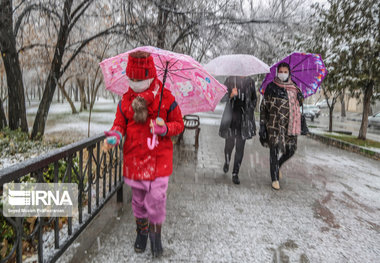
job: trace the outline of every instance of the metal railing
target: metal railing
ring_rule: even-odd
[[[38,217],[35,221],[34,228],[26,234],[24,229],[27,218],[17,217],[10,218],[4,217],[1,210],[0,215],[12,230],[13,248],[0,261],[2,263],[12,259],[19,263],[23,261],[23,241],[28,241],[37,251],[37,262],[55,262],[73,242],[99,212],[107,201],[116,193],[118,203],[123,201],[123,190],[122,167],[123,162],[122,149],[122,143],[108,152],[104,152],[101,148],[105,135],[98,135],[66,146],[35,158],[4,169],[0,170],[0,192],[2,192],[4,183],[31,181],[38,183],[53,182],[78,183],[78,214],[74,217],[61,218],[57,217],[46,218]],[[50,173],[50,177],[46,176]]]

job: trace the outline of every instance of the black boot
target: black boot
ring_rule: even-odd
[[[136,253],[142,253],[145,251],[147,243],[149,227],[148,220],[149,219],[143,218],[142,219],[136,218],[136,225],[137,225],[136,229],[137,235],[134,247]]]
[[[151,252],[153,257],[161,257],[163,253],[163,250],[161,240],[161,225],[157,224],[151,224],[149,227],[149,235],[151,247]]]
[[[240,184],[240,180],[239,179],[238,174],[233,174],[232,176],[232,180],[234,184]]]
[[[228,163],[225,163],[223,167],[224,174],[225,173],[227,173],[229,169],[229,167]]]

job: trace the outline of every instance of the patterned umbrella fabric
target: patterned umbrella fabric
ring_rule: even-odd
[[[269,66],[259,59],[254,56],[250,55],[242,54],[234,54],[232,55],[226,55],[220,56],[215,58],[205,65],[205,69],[213,75],[218,76],[247,76],[259,74],[269,73],[270,71]]]
[[[291,69],[291,75],[292,79],[297,85],[301,90],[305,98],[306,98],[316,93],[327,73],[323,60],[319,54],[305,53],[292,53],[292,54],[275,64],[271,67],[270,72],[266,76],[261,86],[260,91],[261,94],[264,94],[266,88],[269,83],[273,81],[276,75],[277,67],[280,63],[285,62],[289,64]]]
[[[199,112],[213,111],[218,103],[223,97],[227,90],[225,86],[221,84],[214,78],[196,61],[191,57],[187,55],[176,53],[150,46],[144,46],[133,49],[127,52],[105,60],[100,63],[104,78],[105,84],[107,89],[121,96],[128,90],[128,79],[125,74],[129,54],[136,51],[142,51],[149,52],[153,57],[156,67],[158,77],[162,82],[166,74],[165,88],[171,91],[180,107],[183,115]]]

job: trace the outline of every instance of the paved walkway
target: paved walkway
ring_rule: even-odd
[[[230,173],[226,175],[222,172],[224,141],[217,136],[218,127],[204,125],[200,134],[200,147],[197,152],[191,144],[194,143],[193,132],[185,134],[184,144],[176,148],[175,153],[174,170],[168,191],[167,218],[163,231],[164,257],[159,261],[166,262],[380,262],[380,162],[325,145],[305,137],[299,138],[299,148],[296,154],[283,168],[284,178],[281,182],[281,191],[272,191],[269,173],[269,151],[261,146],[257,138],[248,141],[240,174],[241,186],[232,185]],[[98,235],[99,239],[87,252],[85,258],[75,258],[75,262],[151,262],[149,246],[145,254],[137,254],[132,250],[135,237],[135,226],[130,202],[125,202],[122,213],[107,223],[107,227]]]

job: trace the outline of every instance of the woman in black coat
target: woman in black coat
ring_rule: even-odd
[[[223,169],[226,174],[228,172],[232,151],[236,144],[236,150],[232,175],[233,183],[238,184],[240,183],[238,175],[244,153],[245,141],[252,138],[256,133],[256,128],[254,112],[256,105],[257,98],[254,81],[249,77],[245,77],[229,76],[224,83],[228,89],[228,98],[223,115],[219,131],[219,135],[223,138],[225,138],[225,147],[224,151],[225,155],[225,163]]]
[[[290,66],[286,63],[282,63],[278,65],[276,78],[266,87],[263,99],[260,108],[260,132],[259,130],[260,141],[264,146],[270,148],[270,170],[272,182],[272,188],[276,190],[280,189],[279,181],[282,177],[280,170],[281,166],[294,155],[297,148],[297,136],[301,134],[301,115],[300,108],[303,102],[303,96],[301,91],[291,77],[290,70]]]

